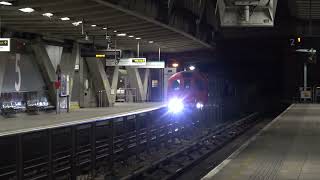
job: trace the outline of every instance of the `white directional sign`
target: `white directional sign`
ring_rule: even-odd
[[[10,38],[0,38],[0,52],[10,52]]]
[[[113,60],[107,60],[106,62],[106,66],[141,66],[146,65],[147,61],[146,62],[146,58],[130,58],[126,59],[120,59],[119,61]]]
[[[150,61],[146,63],[146,65],[139,66],[136,68],[140,68],[153,69],[161,69],[165,68],[165,62],[161,61]]]
[[[146,58],[131,58],[127,59],[120,59],[119,62],[117,62],[114,60],[107,60],[106,62],[106,66],[131,66],[137,68],[143,68],[154,69],[158,69],[165,68],[165,62],[161,61],[146,61]]]

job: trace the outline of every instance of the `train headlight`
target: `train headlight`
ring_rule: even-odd
[[[183,101],[181,99],[175,98],[173,99],[171,99],[168,104],[168,108],[169,112],[175,113],[179,113],[179,112],[183,111],[184,107]]]
[[[201,109],[205,106],[201,103],[199,101],[196,105],[197,110],[198,109]]]

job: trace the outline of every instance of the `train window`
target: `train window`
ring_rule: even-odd
[[[202,81],[200,80],[196,80],[195,83],[197,89],[201,91],[204,90],[204,86]]]
[[[182,74],[183,78],[192,78],[192,74],[193,76],[192,72],[185,72],[183,73]]]
[[[191,87],[191,80],[189,79],[185,79],[184,82],[184,88],[186,89],[190,89]]]
[[[172,84],[172,89],[175,90],[179,90],[180,88],[180,80],[174,80]]]

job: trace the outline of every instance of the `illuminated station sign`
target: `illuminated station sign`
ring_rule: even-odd
[[[120,59],[119,61],[113,60],[107,60],[106,62],[106,66],[131,66],[137,68],[145,68],[154,69],[165,68],[165,62],[161,61],[147,61],[146,58],[130,58],[126,59]]]
[[[10,38],[0,38],[0,52],[10,52]]]
[[[128,58],[126,59],[120,59],[119,61],[117,60],[107,60],[106,62],[106,66],[142,66],[146,65],[147,61],[146,58]]]
[[[121,50],[115,49],[117,50],[111,49],[113,50],[104,50],[98,51],[82,50],[81,52],[81,56],[84,57],[93,57],[98,58],[113,59],[121,57],[121,52],[122,54]]]

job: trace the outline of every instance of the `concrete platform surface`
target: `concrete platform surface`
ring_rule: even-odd
[[[83,123],[87,122],[107,119],[141,112],[145,112],[153,110],[158,109],[165,106],[164,103],[117,103],[114,107],[102,108],[87,108],[75,110],[68,113],[62,113],[57,115],[56,113],[44,113],[37,115],[32,115],[20,114],[13,118],[0,118],[0,136],[28,132],[50,128],[52,128],[70,125]]]
[[[218,166],[205,176],[201,180],[288,180],[320,180],[320,105],[304,104],[297,104],[291,106],[262,130],[256,136],[252,138]]]

